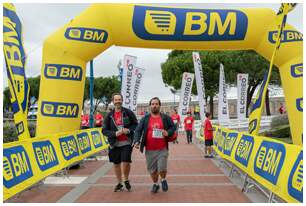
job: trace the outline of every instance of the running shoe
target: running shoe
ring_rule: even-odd
[[[151,191],[153,193],[157,193],[160,187],[158,184],[153,184]]]
[[[129,191],[131,191],[131,186],[129,180],[125,180],[127,181],[124,181],[125,188]]]
[[[168,185],[166,180],[162,180],[161,182],[162,188],[163,193],[164,192],[168,191]]]
[[[115,187],[114,192],[123,191],[123,185],[120,183],[118,183]]]

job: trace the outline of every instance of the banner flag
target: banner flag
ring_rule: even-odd
[[[201,121],[203,122],[205,119],[205,112],[207,111],[207,107],[205,99],[205,89],[204,82],[203,71],[200,57],[199,52],[193,52],[192,55],[193,55],[193,59],[195,74],[197,90],[199,103],[200,109],[200,113]]]
[[[23,47],[22,34],[22,26],[20,21],[16,13],[16,10],[13,4],[5,3],[3,6],[3,40],[4,46],[3,46],[8,78],[8,84],[10,92],[11,97],[11,101],[14,114],[14,120],[17,130],[18,139],[20,140],[30,138],[27,121],[28,105],[29,90],[30,90],[25,74],[25,67],[26,59],[25,52]]]
[[[242,120],[246,119],[246,115],[247,97],[248,79],[248,74],[240,74],[240,72],[237,76],[237,118],[238,120]]]
[[[137,100],[140,89],[141,83],[144,73],[145,70],[137,67],[134,67],[132,79],[132,102],[130,110],[131,109],[136,115],[137,109]]]
[[[279,28],[277,32],[277,37],[273,53],[270,62],[268,73],[265,74],[264,79],[259,90],[258,91],[255,101],[253,104],[249,118],[249,133],[257,135],[259,131],[260,127],[261,116],[266,96],[266,94],[268,86],[272,71],[273,65],[277,50],[280,48],[281,42],[281,36],[283,32],[283,30],[286,24],[287,13],[293,9],[295,5],[292,5],[288,3],[284,3],[281,7],[278,13],[280,17],[280,19],[278,23]]]
[[[229,120],[229,114],[227,97],[226,88],[225,77],[224,73],[224,69],[223,64],[220,64],[220,68],[219,85],[219,89],[218,106],[218,118],[219,124],[230,121]]]
[[[125,55],[124,57],[123,64],[123,73],[122,80],[121,93],[123,97],[123,106],[127,108],[132,109],[133,105],[133,90],[135,82],[134,80],[133,82],[133,76],[134,70],[136,63],[137,57],[129,55]]]
[[[181,90],[179,106],[178,110],[178,114],[179,114],[183,121],[186,115],[189,110],[189,104],[191,96],[192,87],[194,78],[194,74],[192,73],[190,73],[184,72],[182,78]]]

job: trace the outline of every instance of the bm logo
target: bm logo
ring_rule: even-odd
[[[59,138],[59,141],[62,153],[64,157],[64,159],[68,161],[69,160],[75,157],[77,157],[79,156],[79,152],[77,143],[75,138],[72,134],[71,136],[67,136],[65,137]]]
[[[297,31],[291,30],[284,30],[281,37],[281,43],[288,42],[303,41],[303,34]],[[276,41],[277,37],[277,31],[270,31],[269,34],[268,38],[269,42],[273,43],[273,45]]]
[[[77,139],[78,145],[82,154],[84,154],[90,151],[91,151],[91,146],[90,139],[87,132],[83,132],[79,134],[77,134]]]
[[[6,188],[10,188],[32,177],[33,175],[32,169],[31,166],[28,155],[23,146],[14,146],[16,147],[4,148],[3,153],[3,183]]]
[[[44,69],[44,73],[45,77],[51,79],[55,79],[70,80],[81,81],[82,79],[82,73],[83,75],[82,68],[79,66],[72,65],[56,64],[46,64]]]
[[[52,117],[71,118],[75,118],[78,116],[79,108],[78,104],[70,103],[52,102],[43,101],[42,103],[41,110],[42,115]]]
[[[247,17],[243,12],[236,10],[211,10],[189,9],[168,8],[141,6],[134,6],[133,22],[132,24],[134,33],[141,39],[150,40],[186,41],[223,41],[244,40],[247,31],[248,23]]]
[[[98,43],[104,43],[106,42],[108,37],[108,33],[104,30],[92,28],[73,27],[67,28],[65,35],[66,38],[72,40],[89,42]]]
[[[296,101],[296,107],[298,111],[303,112],[303,98],[297,98]]]
[[[232,150],[237,138],[238,134],[239,133],[228,133],[228,134],[225,139],[224,146],[224,148],[223,153],[228,156],[231,156]]]
[[[260,146],[257,152],[254,162],[254,169],[255,173],[262,177],[273,184],[276,185],[279,175],[280,172],[282,168],[286,152],[286,150],[283,144],[277,143],[275,142],[263,141]]]
[[[50,141],[42,141],[40,142],[35,142],[32,144],[35,155],[36,160],[39,167],[41,171],[44,171],[55,166],[59,164],[57,156],[54,148]]]
[[[303,63],[299,63],[301,64],[296,64],[291,66],[290,73],[291,71],[291,76],[295,78],[302,77],[303,77]]]
[[[288,193],[297,200],[301,202],[303,202],[303,151],[301,151],[297,158],[293,167],[290,173],[288,183]]]
[[[246,167],[248,166],[249,159],[251,155],[254,144],[254,140],[252,136],[244,135],[241,138],[239,143],[238,144],[235,154],[235,160],[237,161]]]
[[[91,131],[92,140],[95,148],[98,148],[102,146],[103,145],[101,135],[99,132],[100,131]]]

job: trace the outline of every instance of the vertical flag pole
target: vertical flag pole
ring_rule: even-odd
[[[91,60],[90,63],[90,115],[89,124],[90,128],[93,128],[94,126],[93,109],[93,87],[94,81],[93,66],[93,60]]]

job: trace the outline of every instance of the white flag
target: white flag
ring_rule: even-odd
[[[187,112],[189,111],[189,104],[191,95],[192,87],[194,76],[194,74],[190,73],[184,72],[182,77],[182,81],[181,90],[179,107],[178,112],[178,113],[183,121],[185,117]]]
[[[133,77],[134,70],[136,63],[137,57],[129,55],[125,55],[124,57],[123,64],[123,73],[122,80],[121,93],[123,97],[123,106],[127,108],[132,109],[133,99],[133,90],[134,86]]]
[[[237,116],[238,120],[242,120],[246,119],[246,115],[247,97],[248,77],[248,74],[243,74],[239,73],[237,76]]]
[[[134,67],[132,81],[133,88],[132,93],[132,104],[131,109],[135,114],[137,111],[137,100],[140,88],[142,78],[145,70],[137,67]]]
[[[222,64],[220,64],[220,70],[219,85],[218,110],[218,119],[219,123],[226,122],[230,121],[229,120],[229,114],[227,97],[225,79],[224,72],[224,68]]]
[[[205,119],[205,113],[207,110],[205,98],[205,90],[204,83],[203,72],[201,63],[200,56],[198,52],[193,52],[193,61],[194,65],[196,82],[198,97],[199,102],[200,112],[201,121],[203,122]]]

